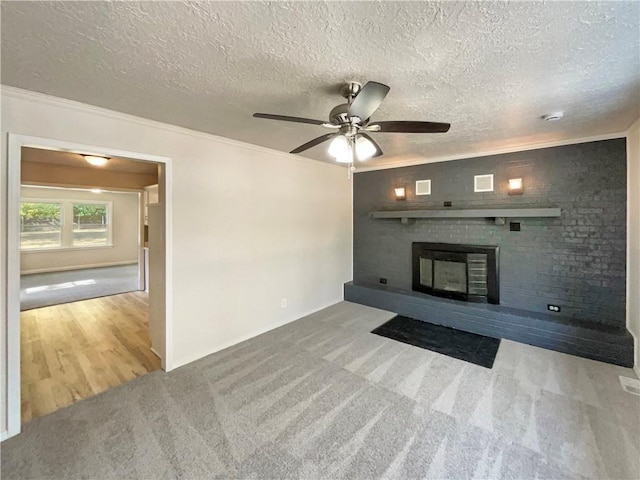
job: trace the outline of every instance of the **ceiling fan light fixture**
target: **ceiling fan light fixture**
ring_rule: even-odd
[[[340,153],[336,158],[337,163],[342,163],[349,164],[353,163],[353,151],[352,144],[348,143],[345,150]]]
[[[377,150],[374,144],[367,138],[362,136],[358,136],[356,140],[355,145],[356,156],[358,160],[363,161],[367,160],[373,157]]]
[[[342,163],[352,163],[352,148],[351,143],[347,137],[343,135],[339,135],[334,138],[331,142],[329,146],[328,152],[331,156],[335,158],[337,162]]]

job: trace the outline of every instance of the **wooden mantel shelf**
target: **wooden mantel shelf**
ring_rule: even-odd
[[[458,208],[447,207],[441,208],[418,210],[375,211],[370,213],[371,218],[384,219],[400,219],[402,223],[408,223],[408,219],[433,218],[494,218],[496,224],[505,224],[504,218],[547,217],[561,217],[561,209],[557,207],[522,207],[500,208],[485,207],[475,208]]]

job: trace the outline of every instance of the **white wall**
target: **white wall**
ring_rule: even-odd
[[[138,262],[138,242],[140,218],[139,203],[139,193],[104,192],[100,193],[70,189],[23,187],[21,191],[21,198],[44,199],[60,199],[84,201],[102,201],[111,202],[112,246],[104,247],[95,247],[84,249],[55,249],[47,251],[22,251],[21,256],[21,273],[29,273],[75,269],[96,266],[119,265]]]
[[[342,300],[342,284],[352,278],[352,202],[351,185],[344,168],[230,140],[144,120],[64,100],[2,87],[2,193],[2,278],[6,271],[6,157],[8,132],[171,157],[173,168],[173,342],[170,346],[176,367],[254,335]],[[2,349],[6,351],[6,310],[2,308]],[[6,402],[2,401],[2,432],[6,424]],[[6,374],[3,361],[2,390],[6,391]],[[288,298],[288,309],[281,309],[282,297]],[[7,285],[2,285],[4,301]]]
[[[640,117],[629,129],[627,135],[627,170],[628,192],[627,213],[628,217],[627,250],[627,328],[633,335],[635,339],[635,354],[634,369],[640,378]]]

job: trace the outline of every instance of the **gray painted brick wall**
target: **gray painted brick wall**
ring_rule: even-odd
[[[500,305],[547,314],[547,304],[558,304],[562,310],[556,317],[585,320],[621,327],[625,324],[626,235],[626,145],[624,139],[611,140],[393,169],[359,173],[354,176],[354,284],[377,285],[380,277],[388,278],[388,286],[411,291],[411,243],[415,241],[442,242],[461,244],[496,245],[500,247]],[[512,218],[504,225],[496,225],[489,219],[419,219],[405,226],[395,219],[373,219],[368,216],[371,211],[442,207],[444,201],[451,201],[454,207],[477,206],[558,206],[563,210],[561,218]],[[494,173],[494,193],[473,193],[473,176]],[[523,177],[524,195],[508,196],[508,178]],[[431,196],[414,195],[415,180],[431,179]],[[407,201],[396,201],[392,191],[396,186],[406,186]],[[509,231],[509,221],[520,222],[521,232]]]

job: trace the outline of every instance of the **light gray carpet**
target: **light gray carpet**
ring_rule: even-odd
[[[94,298],[134,291],[138,290],[138,264],[126,265],[25,275],[21,275],[21,284],[20,299],[21,311]]]
[[[254,479],[303,478],[307,479],[362,478],[513,478],[517,479],[640,478],[640,398],[621,391],[617,375],[633,376],[630,370],[503,340],[492,370],[368,333],[391,317],[390,313],[344,302],[171,372],[155,372],[93,398],[27,424],[22,434],[2,444],[2,478],[231,478]]]

